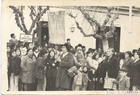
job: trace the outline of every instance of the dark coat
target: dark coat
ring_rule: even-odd
[[[108,77],[111,78],[117,78],[119,70],[119,60],[114,56],[112,56],[109,61],[108,59],[106,60],[107,64],[106,72],[108,72]]]
[[[106,66],[107,63],[105,61],[101,61],[103,62],[99,63],[99,65],[96,71],[95,72],[95,77],[98,78],[105,78],[106,72],[106,68],[107,64]]]
[[[67,54],[67,55],[62,58],[61,56],[61,62],[58,68],[57,76],[56,81],[56,88],[60,88],[70,90],[71,88],[72,83],[71,85],[72,78],[68,75],[68,69],[70,69],[73,65],[74,67],[74,58],[72,54],[70,53]]]
[[[45,62],[43,58],[42,57],[38,57],[36,63],[36,71],[35,72],[36,78],[41,79],[43,79],[44,75]]]
[[[47,58],[46,60],[46,64],[45,64],[47,68],[46,73],[46,77],[49,78],[56,78],[57,72],[57,68],[59,63],[57,62],[55,62],[55,58],[49,59],[51,58]]]
[[[11,73],[14,73],[14,75],[19,75],[21,70],[20,66],[21,64],[21,59],[18,57],[9,57],[8,62],[9,60],[9,64],[8,71],[11,76]]]
[[[131,66],[133,62],[133,61],[130,57],[128,60],[124,60],[124,65],[123,63],[122,68],[126,68],[128,71],[128,72],[127,76],[130,77],[131,75]]]
[[[105,61],[101,61],[103,62],[99,63],[99,65],[96,71],[95,72],[95,78],[97,78],[96,85],[95,83],[96,87],[95,85],[96,88],[94,89],[99,90],[104,90],[103,86],[104,82],[104,79],[106,75],[106,68],[107,64],[106,66],[107,63]],[[102,82],[100,82],[100,80],[102,77]]]
[[[46,77],[47,81],[46,90],[48,91],[52,91],[56,90],[56,80],[57,72],[58,64],[60,63],[56,62],[55,63],[55,58],[47,58],[46,61],[46,68],[47,66],[46,73]]]
[[[131,73],[132,77],[132,82],[133,86],[140,86],[140,60],[139,60],[135,62],[131,65],[132,67],[132,75]]]
[[[21,62],[22,76],[22,82],[25,83],[35,83],[35,78],[36,80],[35,76],[35,72],[36,62],[36,57],[35,59],[34,55],[32,59],[27,55],[23,57]]]

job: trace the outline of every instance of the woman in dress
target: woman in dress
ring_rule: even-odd
[[[46,65],[46,84],[47,82],[46,86],[46,90],[48,91],[52,91],[56,90],[55,83],[56,83],[56,79],[58,64],[59,63],[55,61],[55,53],[52,49],[49,53],[49,54],[46,60],[45,59]]]
[[[130,66],[132,66],[131,69],[132,69],[131,74],[132,72],[131,76],[132,74],[132,89],[133,91],[140,90],[140,51],[136,51],[134,54],[134,63]]]
[[[102,56],[102,62],[100,62],[96,71],[95,74],[96,80],[97,78],[95,90],[105,90],[103,87],[104,83],[104,79],[106,74],[105,69],[106,71],[106,65],[107,67],[106,62],[107,57],[104,53]]]
[[[22,80],[24,87],[24,91],[34,91],[35,90],[33,86],[34,86],[35,80],[35,73],[36,59],[34,55],[33,57],[33,50],[32,49],[28,49],[27,51],[27,55],[25,57],[24,55],[21,62],[22,76]]]
[[[20,69],[19,79],[18,86],[18,90],[21,91],[22,89],[22,88],[23,84],[22,86],[21,75],[22,73]],[[20,49],[16,49],[16,56],[21,59],[21,53]]]
[[[20,69],[21,59],[20,58],[16,56],[16,51],[15,50],[11,50],[11,57],[9,57],[9,69],[8,69],[10,73],[10,91],[18,91],[18,83],[19,79]]]
[[[82,90],[86,90],[88,81],[88,75],[87,70],[88,72],[87,67],[87,63],[85,59],[83,51],[81,46],[78,46],[77,48],[77,52],[76,52],[74,57],[75,61],[75,65],[76,65],[78,69],[78,73],[74,78],[73,85],[72,86],[72,90],[81,91]]]
[[[72,79],[73,78],[68,75],[68,69],[70,69],[73,65],[74,67],[74,59],[73,55],[68,51],[70,51],[70,47],[69,49],[68,44],[67,46],[66,44],[62,46],[62,52],[63,52],[60,59],[62,59],[58,61],[60,61],[60,63],[58,67],[57,75],[56,82],[56,86],[57,90],[65,91],[66,90],[70,90],[72,86],[72,81],[71,83]]]
[[[127,76],[130,77],[131,67],[131,66],[133,62],[132,58],[131,60],[132,54],[130,51],[126,51],[128,52],[125,52],[125,57],[124,62],[122,66],[122,68],[126,68],[128,71],[128,72]]]
[[[86,58],[89,71],[88,72],[89,82],[88,80],[87,90],[93,90],[94,88],[95,83],[94,83],[93,79],[94,75],[93,75],[96,69],[94,66],[93,59],[92,60],[93,55],[93,51],[92,50],[88,50],[87,53],[87,58]]]

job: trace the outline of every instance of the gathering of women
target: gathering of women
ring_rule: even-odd
[[[68,91],[86,91],[102,90],[104,91],[109,89],[110,90],[138,90],[140,86],[140,81],[139,83],[140,77],[140,71],[139,73],[140,67],[140,48],[137,50],[129,51],[122,53],[123,52],[116,53],[113,48],[111,48],[107,49],[107,51],[103,53],[101,49],[96,49],[90,48],[86,52],[86,47],[81,44],[78,44],[74,49],[70,42],[70,38],[69,40],[68,38],[66,43],[60,46],[53,44],[44,44],[44,47],[35,45],[34,47],[32,43],[29,43],[25,44],[19,41],[17,41],[13,36],[13,40],[12,38],[7,45],[8,68],[9,90],[10,91]],[[110,88],[105,87],[107,79],[107,78],[112,79],[113,79],[112,83],[117,86]],[[12,36],[14,34],[11,34],[11,38]]]
[[[28,91],[27,93],[31,91],[36,91],[35,94],[41,91],[51,91],[79,91],[77,92],[84,91],[96,91],[96,92],[100,91],[104,92],[111,91],[117,92],[122,91],[140,91],[140,42],[139,38],[140,32],[139,33],[140,27],[139,28],[140,20],[140,7],[134,6],[49,6],[45,5],[39,6],[15,6],[11,5],[6,7],[3,20],[7,22],[6,26],[10,26],[10,28],[4,28],[2,34],[3,39],[2,46],[2,66],[2,89],[8,93],[14,92],[20,93]],[[55,94],[61,94],[60,92]]]

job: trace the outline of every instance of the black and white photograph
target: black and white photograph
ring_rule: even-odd
[[[140,32],[139,33],[140,27],[139,28],[140,20],[140,6],[130,6],[120,5],[122,6],[117,5],[111,6],[106,5],[94,6],[68,6],[34,5],[8,5],[4,10],[3,20],[7,21],[3,26],[2,32],[1,36],[5,43],[1,45],[3,45],[5,49],[5,53],[4,50],[1,55],[3,61],[1,66],[2,70],[1,72],[6,72],[1,74],[3,78],[1,78],[2,89],[7,92],[17,92],[36,91],[34,92],[42,91],[44,92],[53,91],[57,93],[57,91],[101,91],[105,92],[110,91],[115,91],[138,92],[140,89]]]

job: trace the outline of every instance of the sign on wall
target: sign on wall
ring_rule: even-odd
[[[27,42],[32,42],[32,35],[22,34],[20,34],[20,41]]]

